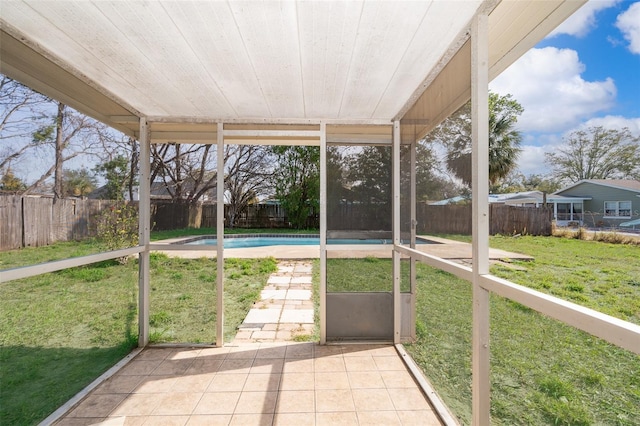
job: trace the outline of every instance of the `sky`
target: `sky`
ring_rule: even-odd
[[[552,151],[563,144],[563,140],[574,131],[596,126],[614,129],[628,128],[635,136],[640,136],[640,1],[620,0],[590,0],[548,36],[490,83],[490,90],[501,95],[511,94],[525,109],[516,126],[523,136],[522,145],[523,150],[518,163],[519,172],[527,176],[533,174],[546,174],[550,171],[544,160],[544,153]]]

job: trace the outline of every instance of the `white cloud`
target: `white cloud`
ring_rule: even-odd
[[[624,37],[629,43],[628,49],[635,54],[640,54],[640,1],[631,5],[626,11],[619,15],[616,21],[616,27],[622,32]]]
[[[549,167],[545,164],[545,152],[550,152],[553,148],[554,145],[537,146],[529,145],[521,145],[522,150],[518,162],[518,168],[519,172],[526,176],[534,174],[543,175],[548,174],[550,171]]]
[[[640,136],[640,117],[634,118],[628,118],[621,116],[614,116],[608,115],[606,116],[593,118],[579,125],[567,133],[567,134],[574,130],[584,130],[590,127],[594,127],[601,126],[607,129],[611,129],[620,130],[626,127],[635,136]]]
[[[590,0],[553,31],[549,34],[548,38],[563,34],[579,37],[585,36],[590,30],[596,26],[596,14],[601,10],[609,8],[613,6],[621,0]]]
[[[517,127],[522,132],[535,131],[548,133],[553,132],[561,132],[577,125],[579,121],[606,110],[613,106],[616,95],[616,87],[611,77],[603,81],[586,81],[580,76],[586,67],[580,62],[576,51],[569,49],[560,49],[553,47],[546,47],[541,49],[532,49],[506,70],[491,83],[490,89],[502,95],[511,94],[525,109],[519,120]]]

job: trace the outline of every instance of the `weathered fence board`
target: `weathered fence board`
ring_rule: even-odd
[[[22,248],[23,244],[22,238],[23,232],[22,209],[22,197],[18,196],[0,196],[0,250],[9,250]]]

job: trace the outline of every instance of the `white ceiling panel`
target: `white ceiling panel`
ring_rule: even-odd
[[[493,32],[491,65],[499,71],[523,54],[522,44],[529,47],[581,5],[584,0],[506,1],[491,0],[355,1],[137,1],[30,1],[0,0],[0,26],[4,43],[0,48],[1,71],[102,120],[135,130],[135,117],[145,116],[164,121],[189,122],[306,122],[331,121],[384,123],[403,115],[443,68],[443,64],[465,40],[473,14],[496,6]]]

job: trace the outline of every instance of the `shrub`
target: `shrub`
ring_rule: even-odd
[[[98,217],[98,236],[109,250],[115,250],[130,247],[138,246],[138,213],[136,208],[125,202],[118,202],[109,208],[102,211]],[[120,263],[126,264],[128,259],[125,257],[117,259]]]

